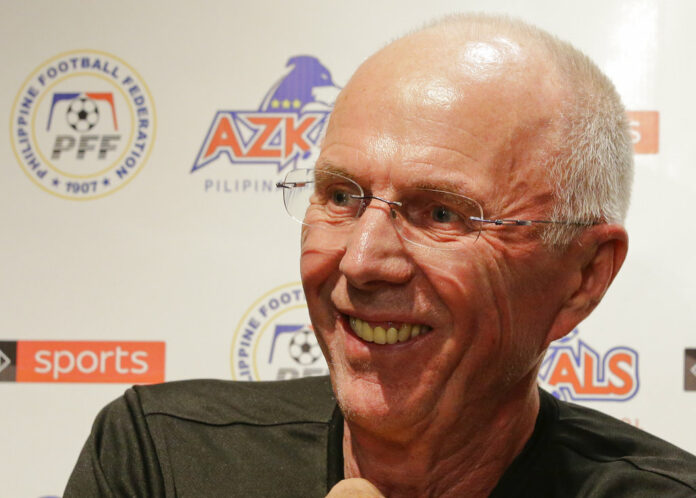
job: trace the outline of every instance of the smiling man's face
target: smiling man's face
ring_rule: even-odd
[[[557,315],[574,284],[564,270],[564,254],[545,249],[535,228],[491,226],[463,241],[462,251],[450,252],[423,248],[402,239],[392,223],[387,205],[374,200],[347,233],[304,227],[300,268],[313,325],[328,362],[338,401],[347,419],[369,429],[393,434],[429,421],[450,424],[474,402],[505,397],[520,386],[528,389],[550,336],[557,332]],[[551,211],[551,189],[541,162],[559,93],[549,73],[513,41],[500,37],[468,43],[435,33],[423,32],[396,42],[366,62],[344,89],[335,106],[317,166],[340,172],[360,183],[365,193],[396,201],[404,188],[425,186],[458,192],[480,202],[487,218],[546,219]],[[401,335],[393,345],[366,341],[355,332],[359,328],[373,334],[376,327],[401,331]],[[403,331],[416,328],[422,333],[411,338]]]

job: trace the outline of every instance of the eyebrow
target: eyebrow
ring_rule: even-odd
[[[359,184],[360,186],[361,182],[357,178],[357,177],[344,169],[329,162],[325,162],[321,164],[317,163],[315,166],[315,170],[325,172],[337,174],[349,179]]]
[[[461,188],[461,186],[449,181],[444,181],[439,183],[425,182],[418,182],[408,186],[411,188],[420,188],[425,189],[446,191],[463,195],[468,196],[466,190]]]
[[[414,183],[410,188],[418,188],[442,191],[444,191],[460,195],[471,199],[477,202],[485,212],[487,211],[485,202],[481,199],[467,187],[447,180],[440,181],[442,182],[435,183],[427,181]]]

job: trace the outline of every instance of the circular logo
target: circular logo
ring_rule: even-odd
[[[232,378],[242,380],[282,380],[317,375],[328,375],[328,369],[310,322],[305,297],[300,282],[294,282],[276,287],[258,298],[246,311],[234,332],[231,350],[231,362]]]
[[[135,177],[143,167],[151,151],[156,129],[156,117],[152,97],[144,81],[125,61],[110,54],[91,50],[78,50],[58,55],[43,63],[25,81],[15,99],[11,114],[11,141],[15,155],[23,170],[33,182],[46,191],[65,199],[84,200],[102,197],[121,188]]]

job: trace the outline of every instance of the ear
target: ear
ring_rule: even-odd
[[[587,228],[567,250],[563,260],[568,262],[572,273],[569,277],[569,292],[555,319],[547,337],[546,345],[564,336],[571,331],[594,310],[601,300],[624,262],[628,247],[628,235],[622,226],[614,224],[603,224]]]

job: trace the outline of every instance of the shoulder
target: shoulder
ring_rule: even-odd
[[[323,497],[326,491],[328,447],[337,424],[335,417],[336,406],[329,379],[319,377],[277,382],[240,382],[213,380],[193,380],[134,387],[104,408],[97,417],[70,479],[64,496],[273,496],[281,482],[291,496],[315,495]],[[311,478],[298,470],[306,469]]]
[[[542,403],[550,415],[548,449],[562,462],[568,462],[564,472],[568,481],[582,480],[581,486],[596,486],[595,495],[610,496],[630,496],[629,490],[641,491],[646,496],[658,496],[667,493],[678,496],[696,496],[696,457],[665,441],[630,425],[595,410],[559,400],[542,391]]]
[[[170,417],[213,425],[223,425],[235,423],[257,424],[266,425],[297,422],[327,422],[331,419],[335,405],[329,377],[309,377],[290,381],[248,382],[213,380],[186,380],[146,386],[136,386],[126,392],[124,398],[130,404],[136,403],[146,418],[158,416]]]

